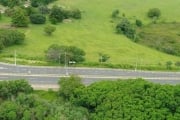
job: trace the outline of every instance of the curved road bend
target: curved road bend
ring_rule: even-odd
[[[125,70],[119,69],[113,69],[93,68],[75,68],[69,67],[65,69],[64,67],[44,67],[46,66],[41,67],[33,66],[29,66],[17,65],[17,66],[9,64],[0,63],[0,80],[7,80],[22,79],[26,79],[33,85],[39,85],[44,86],[48,85],[53,86],[57,85],[57,82],[61,76],[62,77],[67,76],[73,74],[78,75],[82,78],[83,82],[83,83],[87,85],[92,83],[95,82],[103,80],[126,79],[131,78],[143,78],[150,81],[157,83],[166,84],[180,84],[180,72],[162,72],[142,71]]]

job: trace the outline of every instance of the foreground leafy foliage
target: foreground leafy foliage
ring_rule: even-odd
[[[165,85],[155,84],[145,81],[141,79],[131,80],[104,81],[95,83],[88,86],[87,87],[82,84],[80,78],[76,76],[71,76],[68,78],[61,78],[59,83],[60,87],[58,93],[51,91],[37,92],[33,92],[32,88],[23,80],[3,82],[0,82],[0,120],[66,120],[128,120],[179,120],[180,116],[180,85],[173,86],[169,85]],[[8,93],[9,97],[1,93]],[[50,99],[47,98],[49,95]]]
[[[140,79],[139,80],[117,81],[105,81],[97,83],[95,83],[83,89],[82,88],[78,89],[76,89],[73,100],[75,104],[80,105],[87,108],[89,111],[91,115],[91,119],[94,120],[148,120],[146,119],[153,120],[178,120],[180,117],[180,87],[179,85],[175,86],[165,85],[153,84]]]
[[[0,82],[0,99],[9,99],[13,97],[15,97],[19,94],[17,93],[24,93],[28,94],[26,93],[31,93],[33,89],[31,87],[28,83],[27,81],[23,80],[18,80],[14,81],[8,81]]]
[[[33,90],[30,86],[27,81],[22,80],[18,80],[16,81],[7,81],[0,82],[0,120],[86,120],[88,115],[88,111],[84,108],[76,106],[75,106],[69,102],[65,102],[58,97],[58,99],[56,96],[56,99],[50,101],[46,99],[42,98],[42,96],[38,96],[37,92],[33,92]],[[45,93],[48,94],[54,94],[54,92],[49,92],[49,91]]]

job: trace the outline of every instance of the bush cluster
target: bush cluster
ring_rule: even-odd
[[[32,88],[27,81],[23,80],[16,80],[14,81],[6,81],[0,82],[0,99],[12,99],[10,98],[15,97],[20,93],[31,93],[33,89]]]
[[[123,18],[119,24],[117,24],[116,28],[116,32],[120,34],[124,34],[126,36],[131,39],[134,39],[135,37],[136,32],[134,28],[133,29],[133,25],[127,20],[129,19],[124,18],[124,20]]]
[[[161,12],[159,8],[152,8],[151,10],[150,8],[147,14],[148,17],[151,18],[159,18],[161,14]]]
[[[31,0],[31,6],[36,7],[43,5],[47,5],[52,2],[57,1],[55,0]]]
[[[11,8],[15,6],[20,5],[21,1],[22,0],[0,0],[0,4],[4,5],[5,6],[11,7]]]
[[[46,21],[46,17],[44,15],[40,14],[31,14],[30,17],[30,21],[34,24],[44,24]]]
[[[75,106],[69,102],[61,101],[61,97],[56,96],[56,92],[52,91],[33,91],[33,90],[27,82],[23,80],[17,80],[13,81],[6,81],[0,82],[0,120],[87,120],[88,116],[88,111],[84,108],[76,106]]]
[[[54,62],[58,63],[58,62],[62,64],[64,63],[68,63],[69,61],[73,61],[77,63],[82,62],[85,60],[84,55],[85,57],[85,52],[81,49],[77,47],[73,46],[60,46],[56,44],[53,44],[52,46],[51,44],[46,52],[46,57],[48,61]]]
[[[4,49],[2,48],[10,46],[17,44],[15,45],[19,44],[22,44],[23,43],[25,39],[25,35],[22,33],[16,30],[4,29],[0,29],[0,49]]]
[[[11,17],[12,19],[12,26],[17,27],[27,27],[29,23],[29,19],[32,24],[44,24],[46,21],[46,16],[48,16],[51,23],[54,24],[61,22],[65,19],[73,18],[76,19],[81,19],[81,11],[78,9],[76,9],[68,10],[61,7],[55,6],[57,5],[53,6],[50,10],[46,5],[56,0],[31,0],[31,5],[26,7],[24,6],[25,2],[26,1],[19,0],[15,0],[11,3],[12,0],[6,0],[8,1],[0,0],[0,4],[2,4],[8,6],[5,12],[5,15]],[[14,4],[14,6],[12,7],[9,7],[8,3]],[[13,7],[16,6],[16,5],[19,7]],[[15,2],[16,4],[13,3]]]
[[[63,19],[70,19],[68,18],[80,19],[81,17],[81,11],[78,9],[70,10],[66,10],[62,8],[57,6],[53,6],[53,7],[50,12],[49,17],[49,21],[50,19],[51,23],[55,24],[63,21]]]

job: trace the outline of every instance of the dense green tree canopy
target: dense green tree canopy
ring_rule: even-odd
[[[32,88],[27,81],[23,80],[17,80],[13,81],[6,81],[0,82],[0,99],[9,99],[13,97],[15,97],[19,94],[18,93],[24,92],[22,93],[31,93],[33,89]]]
[[[3,6],[13,7],[19,5],[21,1],[25,1],[23,0],[0,0],[0,4],[5,5]]]
[[[65,101],[59,99],[60,97],[56,99],[51,100],[51,101],[44,99],[43,99],[34,93],[33,94],[32,89],[30,86],[27,82],[28,81],[21,80],[17,80],[19,81],[6,81],[0,82],[0,120],[87,120],[88,115],[88,111],[84,108],[75,106],[69,102],[65,102]],[[49,96],[50,91],[49,90],[46,94]]]
[[[175,86],[165,85],[154,84],[147,82],[143,80],[129,80],[127,81],[106,81],[95,83],[83,89],[76,89],[76,91],[74,95],[74,99],[71,101],[75,101],[75,104],[80,105],[86,107],[90,111],[92,120],[120,120],[118,119],[127,120],[148,120],[146,119],[153,120],[178,120],[180,116],[180,91],[180,87],[179,85]]]
[[[85,57],[85,52],[81,49],[77,47],[73,46],[60,46],[56,44],[53,44],[52,46],[51,44],[46,52],[46,56],[47,60],[52,62],[67,63],[70,61],[73,61],[77,63],[79,62],[83,62],[85,60],[84,55]]]
[[[43,120],[148,120],[179,120],[180,114],[180,85],[170,86],[172,85],[165,85],[155,84],[145,81],[141,79],[131,80],[103,81],[91,84],[92,85],[86,86],[82,85],[80,77],[75,76],[71,76],[68,78],[62,78],[59,83],[60,88],[56,97],[50,101],[38,96],[32,92],[32,88],[27,84],[27,81],[10,81],[0,82],[0,120],[24,120],[28,119]],[[49,96],[51,92],[49,90],[44,96]],[[65,102],[62,98],[61,97],[65,98]]]
[[[84,86],[81,81],[81,78],[76,76],[71,76],[68,78],[64,77],[59,80],[59,86],[60,86],[59,90],[59,94],[64,97],[64,98],[69,100],[70,98],[71,97],[72,97],[76,88],[79,88],[84,87]]]

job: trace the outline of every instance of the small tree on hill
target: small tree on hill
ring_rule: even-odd
[[[136,21],[136,25],[139,27],[143,26],[142,25],[142,21],[137,19]]]
[[[119,14],[119,10],[117,9],[113,11],[111,17],[113,18],[117,18]]]
[[[57,29],[53,26],[49,25],[44,28],[44,32],[48,35],[52,35],[52,33]]]
[[[151,10],[150,8],[147,14],[148,17],[152,19],[153,19],[154,24],[155,23],[157,19],[161,16],[161,12],[159,8],[152,8]]]
[[[13,45],[14,45],[17,44],[15,45],[22,44],[24,42],[25,38],[25,34],[20,32],[16,30],[4,29],[0,29],[0,44],[1,48],[6,47]]]
[[[135,38],[135,34],[136,32],[132,25],[131,24],[127,19],[122,19],[122,20],[118,25],[117,23],[116,29],[117,33],[122,34],[123,34],[128,37],[128,38],[133,39]]]
[[[173,63],[171,61],[167,61],[166,64],[167,69],[171,69]]]
[[[62,8],[57,6],[53,6],[53,9],[52,7],[50,14],[49,15],[49,19],[53,25],[54,24],[55,24],[59,22],[63,22],[62,21],[64,18],[64,13]]]
[[[29,22],[28,17],[26,14],[26,11],[24,9],[20,8],[16,8],[13,15],[12,16],[12,25],[16,27],[27,27]]]
[[[155,17],[159,18],[161,14],[161,12],[159,8],[151,8],[153,9],[149,9],[148,14],[147,14],[149,18],[154,18]]]
[[[180,67],[180,61],[177,61],[175,64],[175,66]]]
[[[100,63],[108,61],[110,57],[109,55],[101,53],[99,53],[99,61]]]
[[[53,62],[58,62],[62,64],[67,63],[70,61],[73,61],[77,63],[79,62],[83,62],[85,60],[84,55],[85,57],[85,52],[81,49],[77,47],[73,46],[61,46],[54,44],[52,46],[51,44],[46,52],[46,57],[48,61]]]
[[[81,11],[79,9],[75,9],[71,11],[71,17],[75,19],[81,19]]]

